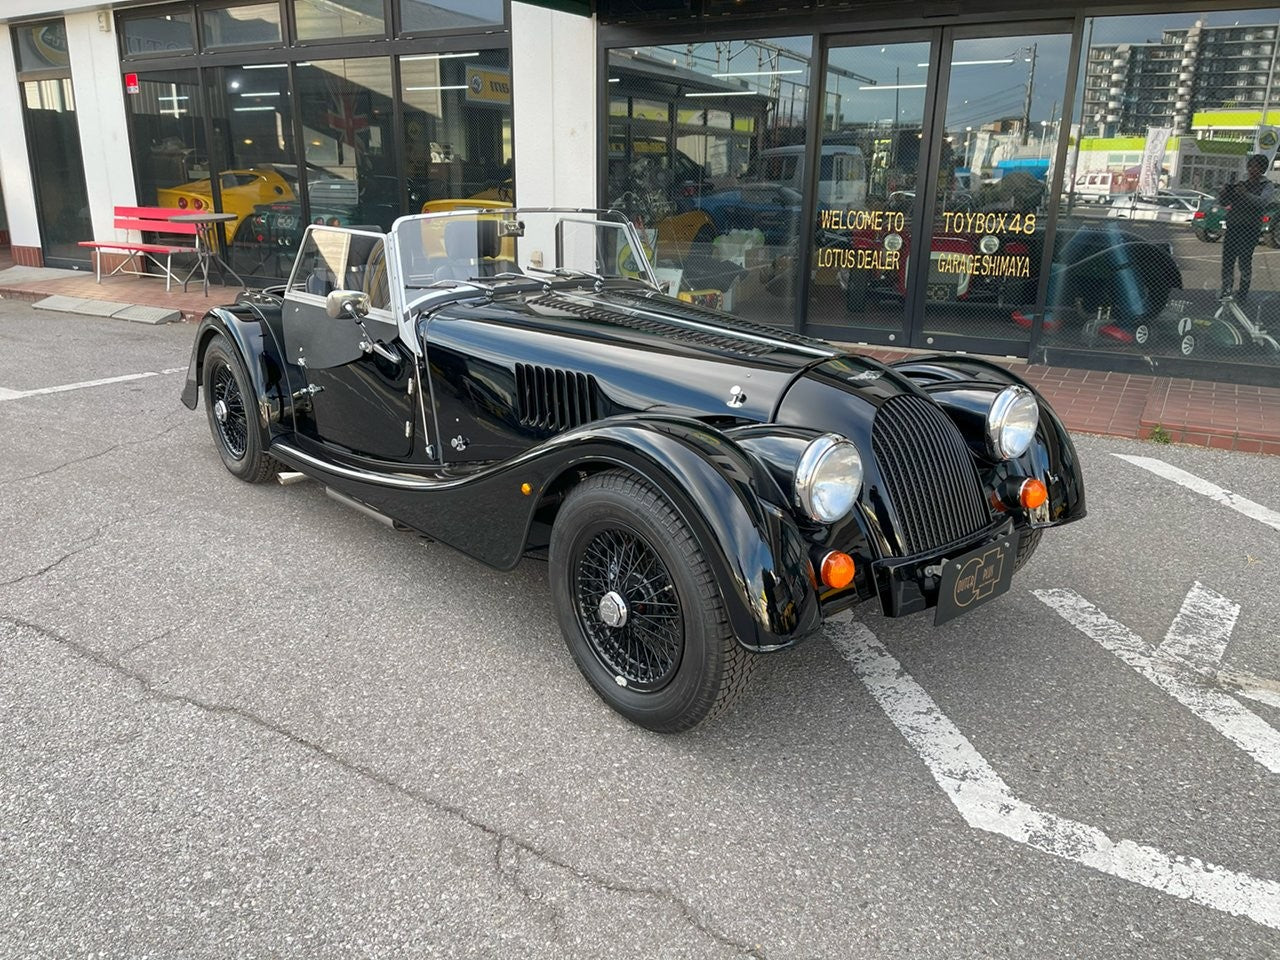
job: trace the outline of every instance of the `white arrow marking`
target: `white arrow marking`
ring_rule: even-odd
[[[1158,459],[1124,454],[1112,454],[1118,458],[1142,468],[1220,503],[1242,514],[1280,531],[1280,513]]]
[[[33,396],[65,392],[170,374],[187,371],[187,367],[165,369],[158,372],[143,372],[49,387],[22,391],[0,388],[0,402],[20,399]]]
[[[1255,877],[1191,857],[1170,856],[1157,849],[1127,840],[1114,840],[1099,828],[1037,809],[1014,796],[1008,786],[924,691],[862,623],[830,624],[832,640],[892,722],[925,763],[933,777],[970,827],[1006,837],[1038,850],[1203,906],[1280,929],[1280,883]]]
[[[1176,699],[1271,772],[1280,775],[1280,733],[1224,691],[1206,685],[1203,675],[1182,659],[1155,650],[1125,626],[1109,618],[1095,606],[1070,589],[1034,590],[1034,595],[1084,634],[1111,652],[1145,678]]]
[[[1156,649],[1157,655],[1180,658],[1200,670],[1217,671],[1239,616],[1240,606],[1227,598],[1205,587],[1197,581],[1188,593],[1165,639]]]

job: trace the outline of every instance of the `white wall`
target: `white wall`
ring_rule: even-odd
[[[112,28],[110,32],[101,31],[96,11],[68,14],[65,20],[88,200],[95,239],[113,239],[118,235],[113,226],[112,208],[116,205],[136,205],[136,194],[128,140],[123,87],[116,35],[111,17],[105,19]]]
[[[19,246],[36,247],[41,246],[33,185],[22,123],[22,110],[13,51],[13,40],[8,26],[0,25],[0,117],[7,118],[0,138],[0,188],[4,193],[6,216],[12,244]]]
[[[515,178],[518,203],[522,206],[597,207],[597,118],[596,27],[594,19],[557,12],[515,1],[511,6]]]

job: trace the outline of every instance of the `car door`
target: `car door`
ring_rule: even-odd
[[[404,460],[411,455],[415,426],[413,389],[415,356],[400,343],[390,301],[383,237],[378,234],[312,225],[307,229],[284,298],[282,319],[285,349],[290,359],[304,369],[307,382],[295,404],[295,429],[300,435],[360,456],[386,460]],[[326,295],[337,289],[362,291],[370,296],[370,311],[361,324],[346,316],[331,318],[326,311]]]

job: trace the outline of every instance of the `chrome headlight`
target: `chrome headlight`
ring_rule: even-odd
[[[1011,459],[1022,455],[1029,447],[1034,437],[1039,418],[1038,403],[1033,393],[1025,386],[1015,385],[1006,388],[997,395],[991,406],[986,419],[987,436],[991,451],[999,459]]]
[[[863,466],[857,448],[849,441],[835,434],[825,434],[810,442],[803,451],[797,466],[795,477],[795,498],[798,507],[812,519],[821,523],[831,523],[846,515],[853,507],[861,487],[863,478]]]

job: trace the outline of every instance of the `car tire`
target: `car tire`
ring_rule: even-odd
[[[552,528],[548,571],[557,614],[568,648],[584,677],[607,704],[632,722],[658,733],[682,732],[728,708],[744,692],[758,657],[736,643],[715,577],[694,534],[665,497],[645,480],[621,471],[609,471],[585,480],[568,494]]]
[[[1035,552],[1040,542],[1043,531],[1042,529],[1031,529],[1024,532],[1019,541],[1015,558],[1015,573],[1020,570],[1030,559]]]
[[[1273,249],[1280,248],[1280,237],[1274,229],[1267,229],[1264,235],[1266,244]]]
[[[1215,243],[1219,241],[1222,235],[1220,231],[1202,230],[1196,230],[1196,235],[1201,241],[1209,243]]]
[[[257,408],[249,377],[238,351],[222,335],[216,335],[207,348],[203,363],[203,385],[206,411],[215,446],[227,470],[238,478],[250,483],[259,483],[274,478],[280,469],[280,464],[265,452],[261,433],[253,415]]]

